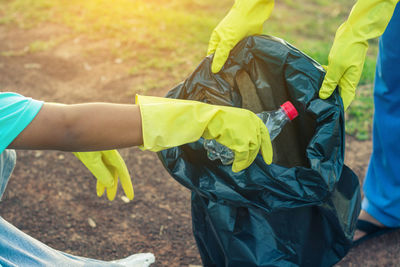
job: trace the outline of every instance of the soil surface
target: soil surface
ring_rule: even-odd
[[[153,252],[157,262],[152,266],[179,266],[202,265],[192,233],[190,207],[190,191],[171,178],[158,159],[156,153],[142,152],[136,148],[120,150],[133,178],[135,199],[127,204],[122,199],[123,194],[120,188],[114,201],[110,203],[105,197],[97,198],[95,191],[96,180],[85,167],[70,153],[51,151],[18,151],[17,164],[0,206],[0,215],[21,230],[37,239],[54,248],[71,254],[106,260],[112,260],[143,252]],[[52,50],[38,53],[24,53],[19,56],[0,56],[0,90],[5,91],[12,91],[37,99],[65,103],[74,103],[103,101],[121,103],[132,103],[135,85],[140,85],[140,77],[128,75],[126,70],[135,62],[118,62],[105,51],[100,44],[91,44],[97,49],[93,56],[82,56],[84,45],[80,41],[73,40],[62,43]],[[400,231],[364,243],[353,249],[349,253],[337,266],[400,266]],[[0,51],[23,50],[26,45],[44,35],[56,35],[65,30],[55,26],[44,32],[8,28],[0,25]],[[346,140],[346,162],[360,178],[360,183],[365,174],[372,146],[371,141],[358,141],[348,136]],[[146,94],[163,96],[174,84],[168,87],[146,92]]]

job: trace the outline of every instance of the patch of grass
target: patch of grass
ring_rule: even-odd
[[[314,1],[317,5],[322,6],[330,6],[328,5],[332,2],[329,0],[314,0],[313,3]]]
[[[0,9],[0,25],[3,24],[8,24],[12,23],[12,18],[9,16],[5,15],[5,12]]]
[[[171,77],[176,76],[174,70],[178,63],[167,59],[162,59],[155,58],[151,59],[148,59],[144,62],[138,62],[138,64],[134,66],[130,69],[128,73],[131,75],[134,75],[144,73],[148,73],[154,71],[162,71],[167,72],[169,73]]]
[[[46,51],[52,48],[62,41],[63,38],[58,38],[56,39],[52,39],[47,41],[43,41],[39,40],[33,42],[29,44],[29,52],[33,53],[37,52],[41,52]]]
[[[297,1],[291,0],[284,0],[283,3],[288,6],[291,7],[295,8],[299,6],[296,2]]]
[[[13,23],[17,25],[21,28],[31,28],[37,26],[41,22],[47,21],[51,18],[53,14],[52,9],[58,5],[57,1],[47,0],[19,0],[17,1],[7,1],[3,3],[0,3],[3,15],[4,16],[0,19],[0,23],[4,24],[9,23]]]
[[[17,50],[12,50],[4,51],[0,52],[0,55],[6,57],[17,56],[21,56],[29,52],[29,47],[24,47],[23,49]]]
[[[328,63],[328,56],[330,49],[331,44],[327,42],[321,41],[316,41],[312,42],[308,41],[305,41],[300,44],[298,48],[306,54],[315,60],[322,65],[327,65]]]
[[[370,84],[373,83],[375,75],[376,59],[376,54],[375,56],[369,55],[367,55],[364,65],[362,74],[360,80],[360,85]]]
[[[372,119],[374,110],[373,105],[373,85],[366,85],[364,86],[360,86],[356,92],[356,97],[346,112],[346,132],[351,135],[355,136],[358,140],[367,140],[371,138],[372,126]]]
[[[37,40],[32,42],[23,48],[23,49],[17,50],[1,51],[0,55],[5,56],[20,56],[24,55],[28,53],[33,53],[47,51],[51,49],[67,38],[67,37],[63,36],[65,37],[61,37],[44,41],[42,40]]]

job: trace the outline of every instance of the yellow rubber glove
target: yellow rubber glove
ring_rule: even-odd
[[[246,168],[253,162],[260,150],[265,162],[269,165],[272,161],[272,147],[269,134],[267,129],[260,118],[249,110],[238,108],[212,105],[196,101],[172,99],[136,95],[136,102],[140,107],[142,122],[143,141],[144,143],[140,148],[144,150],[148,150],[156,152],[169,148],[197,141],[201,137],[208,139],[214,139],[232,150],[235,155],[232,170],[237,172]]]
[[[325,99],[331,95],[337,86],[339,86],[339,91],[343,101],[345,111],[354,98],[356,88],[361,76],[368,46],[367,40],[382,35],[392,16],[398,0],[359,0],[353,7],[347,20],[338,29],[335,36],[334,42],[329,54],[327,72],[319,93],[320,98]]]
[[[72,152],[92,173],[97,179],[97,194],[99,197],[103,195],[105,190],[107,189],[107,198],[111,201],[115,198],[118,185],[118,178],[120,179],[121,185],[127,197],[132,200],[134,196],[134,193],[130,175],[125,163],[117,150],[109,150],[105,151],[83,152]]]
[[[274,0],[236,0],[232,8],[226,16],[217,26],[214,30],[210,38],[207,55],[209,55],[215,52],[212,65],[212,73],[218,73],[225,63],[232,48],[240,41],[247,36],[261,34],[263,28],[263,24],[268,18],[273,10],[274,4]]]

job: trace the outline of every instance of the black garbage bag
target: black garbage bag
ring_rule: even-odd
[[[344,163],[344,112],[340,96],[336,92],[327,100],[320,100],[318,93],[325,72],[319,64],[283,40],[268,36],[254,36],[242,40],[232,51],[223,69],[217,75],[211,72],[212,57],[206,57],[188,78],[168,93],[166,97],[195,100],[216,104],[247,108],[256,113],[276,109],[285,101],[290,100],[299,112],[299,116],[285,127],[280,135],[273,141],[274,159],[272,165],[266,165],[260,154],[250,167],[238,173],[233,173],[230,166],[224,166],[218,161],[209,160],[200,141],[160,152],[159,156],[165,167],[177,181],[192,191],[192,211],[193,231],[204,266],[331,266],[340,260],[350,248],[356,220],[360,210],[360,190],[357,176]]]

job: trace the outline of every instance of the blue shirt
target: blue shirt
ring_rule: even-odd
[[[0,201],[3,194],[14,167],[16,158],[15,151],[13,150],[6,149],[7,147],[29,124],[37,114],[43,105],[43,102],[24,97],[18,94],[6,92],[7,93],[0,93]]]
[[[30,98],[24,97],[18,94],[9,92],[0,93],[0,153],[2,153],[7,147],[29,124],[34,118],[42,107],[43,103],[42,101],[37,101]]]

